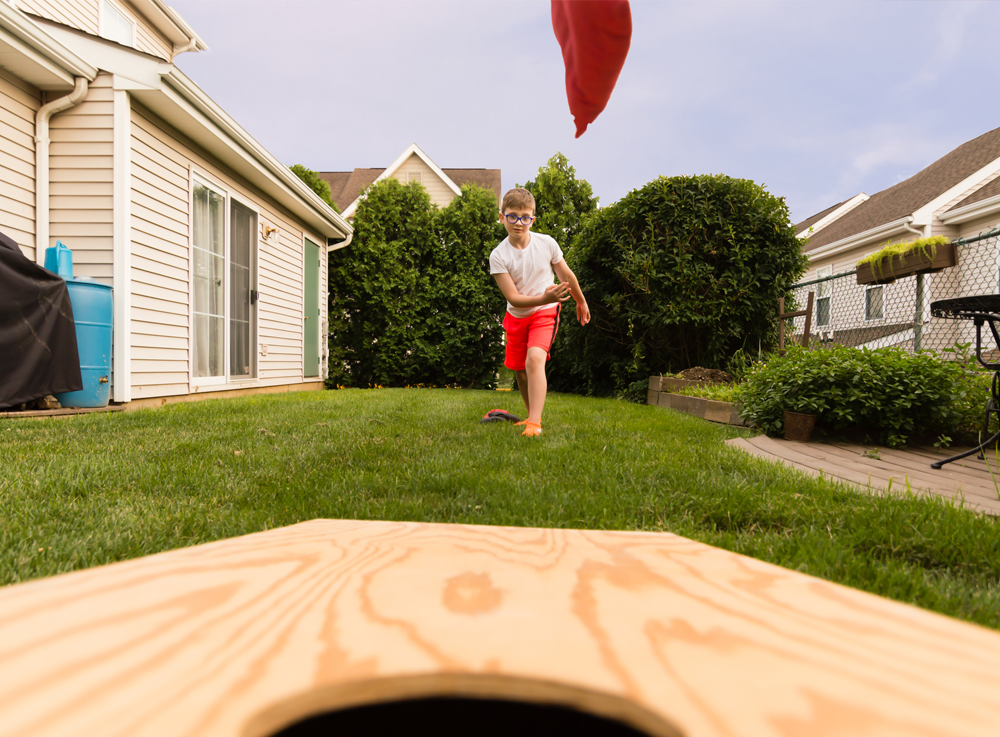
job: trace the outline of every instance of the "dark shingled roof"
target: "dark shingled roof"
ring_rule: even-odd
[[[998,177],[963,200],[950,209],[949,212],[965,206],[970,205],[1000,194],[1000,177]]]
[[[501,169],[455,169],[443,168],[442,171],[460,188],[467,183],[474,183],[483,188],[492,190],[499,202],[501,195]]]
[[[795,232],[799,233],[805,230],[838,208],[846,202],[846,200],[830,207],[825,210],[810,217],[794,226]]]
[[[384,172],[386,168],[373,168],[365,169],[357,168],[352,172],[318,172],[319,176],[330,185],[332,198],[341,212],[358,197],[363,189],[370,185]],[[484,188],[492,190],[499,201],[501,194],[501,169],[442,168],[442,171],[460,188],[465,183],[474,183]]]
[[[866,201],[819,231],[812,237],[804,250],[807,252],[913,214],[916,210],[1000,156],[1000,127],[960,146],[910,178],[876,194]]]
[[[355,168],[353,172],[318,172],[319,176],[330,184],[332,198],[341,212],[356,199],[364,188],[369,186],[386,168],[370,169]]]

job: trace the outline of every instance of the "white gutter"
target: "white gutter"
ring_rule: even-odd
[[[1000,209],[1000,195],[997,195],[944,213],[940,216],[940,220],[947,225],[958,224],[979,218],[994,214]]]
[[[50,239],[49,230],[49,195],[50,191],[49,172],[49,123],[52,116],[75,105],[85,97],[89,84],[87,79],[81,76],[76,78],[74,91],[69,94],[43,105],[36,114],[35,129],[35,143],[36,165],[35,169],[36,191],[36,240],[35,254],[37,263],[43,264]]]
[[[21,12],[0,0],[0,29],[8,34],[10,39],[16,39],[17,53],[34,64],[58,85],[48,84],[41,80],[28,79],[28,81],[43,89],[65,89],[74,83],[75,79],[81,77],[92,80],[97,76],[98,70],[79,56],[55,40]],[[3,66],[9,67],[11,60],[3,59]],[[11,71],[19,72],[16,68]]]
[[[289,168],[278,161],[257,142],[194,83],[173,65],[168,65],[160,73],[161,79],[189,105],[208,120],[244,152],[254,159],[261,168],[287,188],[293,191],[308,204],[314,215],[326,224],[327,229],[332,228],[347,237],[354,231],[346,220],[324,201]]]
[[[901,219],[887,223],[857,234],[852,235],[837,241],[807,252],[807,255],[811,261],[821,258],[838,254],[869,242],[883,239],[888,239],[897,234],[913,230],[909,225],[914,219],[911,215]]]
[[[175,10],[167,5],[163,0],[129,0],[132,5],[161,33],[170,41],[174,49],[174,55],[191,50],[199,51],[208,50],[207,46]]]
[[[327,251],[328,254],[336,250],[339,250],[346,247],[350,245],[353,239],[353,231],[347,235],[346,239],[342,241],[332,245],[331,245],[328,240]]]

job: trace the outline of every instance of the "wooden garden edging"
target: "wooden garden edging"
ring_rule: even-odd
[[[619,721],[657,737],[771,737],[794,734],[995,737],[1000,704],[1000,634],[666,533],[488,527],[394,522],[314,520],[306,523],[0,589],[0,722],[3,734],[42,737],[81,735],[263,737],[310,716],[345,707],[435,696],[495,698],[568,707]],[[419,724],[412,731],[434,733],[433,725]]]
[[[743,426],[747,426],[740,416],[740,405],[733,403],[672,393],[688,387],[697,386],[718,386],[720,382],[697,381],[658,376],[651,376],[649,380],[649,387],[647,393],[647,404],[654,405],[679,411],[714,422]]]

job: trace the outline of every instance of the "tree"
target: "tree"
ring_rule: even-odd
[[[784,199],[773,196],[752,181],[717,175],[661,177],[587,218],[566,260],[577,276],[591,309],[592,323],[584,328],[567,319],[557,351],[553,351],[552,389],[599,395],[624,393],[653,374],[672,372],[696,366],[721,367],[739,349],[755,352],[775,346],[777,333],[777,301],[803,272],[808,262],[792,226]]]
[[[594,197],[592,189],[586,180],[576,178],[576,172],[562,153],[558,152],[543,166],[539,168],[535,180],[526,182],[524,188],[531,192],[536,201],[536,220],[531,229],[552,236],[565,249],[570,247],[585,218],[598,209],[598,198]]]
[[[332,200],[332,193],[328,183],[320,177],[318,173],[303,166],[296,164],[289,168],[318,195],[322,199],[330,205],[336,212],[340,213],[340,210]]]
[[[404,185],[391,177],[369,188],[354,217],[355,232],[351,247],[331,253],[329,267],[330,385],[361,386],[453,385],[493,389],[503,353],[502,324],[505,302],[489,274],[488,254],[505,233],[496,220],[496,201],[493,192],[468,184],[449,206],[440,210],[433,206],[425,189],[417,182]]]

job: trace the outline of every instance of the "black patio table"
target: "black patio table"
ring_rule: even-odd
[[[967,320],[972,320],[976,327],[976,358],[983,367],[994,372],[991,387],[991,396],[987,403],[984,424],[980,437],[984,436],[988,433],[991,414],[1000,415],[1000,363],[985,361],[982,356],[981,330],[984,323],[988,323],[996,344],[1000,349],[1000,337],[996,325],[1000,318],[1000,295],[992,294],[954,298],[936,301],[931,304],[931,312],[934,317]],[[982,451],[1000,438],[1000,431],[972,449],[932,464],[932,469],[941,469],[944,464],[963,458],[978,452],[980,460],[984,457]]]

